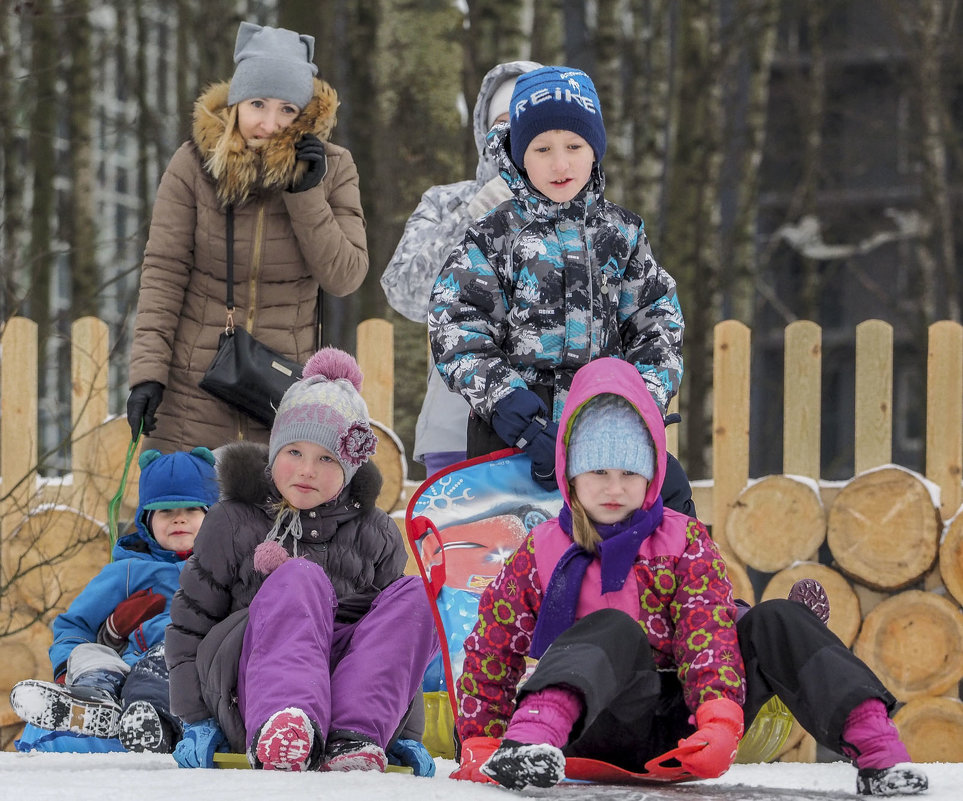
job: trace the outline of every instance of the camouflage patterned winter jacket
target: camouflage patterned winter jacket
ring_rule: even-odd
[[[517,388],[545,385],[554,389],[553,419],[559,418],[572,377],[580,366],[605,355],[624,359],[635,365],[664,414],[682,379],[683,316],[676,297],[674,279],[655,262],[640,217],[603,198],[604,172],[597,162],[587,188],[569,203],[555,204],[532,187],[507,154],[508,124],[499,124],[489,134],[489,145],[514,196],[468,228],[465,238],[448,259],[432,290],[428,321],[432,352],[439,371],[450,388],[461,393],[484,419],[489,421],[493,406]]]

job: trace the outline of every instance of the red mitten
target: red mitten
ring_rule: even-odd
[[[719,698],[705,702],[697,708],[695,715],[698,728],[696,732],[679,742],[679,746],[702,745],[701,749],[691,754],[679,757],[679,761],[686,770],[700,778],[716,778],[725,773],[734,761],[739,741],[743,733],[744,716],[742,708],[732,700],[725,698]]]
[[[143,622],[153,617],[164,610],[167,599],[163,595],[156,593],[151,589],[142,589],[132,594],[118,605],[105,622],[107,633],[115,640],[124,640]]]
[[[497,784],[494,780],[482,773],[479,769],[497,749],[501,743],[500,739],[488,737],[473,737],[465,740],[461,746],[461,757],[459,767],[449,775],[451,779]]]

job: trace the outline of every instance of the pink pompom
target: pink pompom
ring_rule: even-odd
[[[253,563],[256,570],[264,575],[269,575],[290,557],[284,547],[279,543],[273,540],[268,540],[258,545],[255,549]]]
[[[303,371],[303,377],[306,378],[317,375],[321,375],[331,380],[342,379],[347,379],[353,384],[356,390],[361,391],[363,375],[355,359],[345,351],[329,346],[320,350],[311,357],[305,365]]]

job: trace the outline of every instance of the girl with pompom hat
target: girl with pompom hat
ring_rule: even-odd
[[[403,575],[407,557],[398,526],[375,504],[382,478],[370,458],[377,444],[361,394],[362,372],[351,355],[329,346],[316,353],[305,365],[302,378],[287,390],[278,408],[268,446],[241,441],[224,447],[217,463],[222,500],[211,509],[186,567],[171,612],[166,649],[171,672],[171,707],[188,725],[174,757],[182,767],[212,767],[215,750],[245,751],[253,768],[284,770],[385,770],[389,755],[423,775],[433,773],[435,763],[420,742],[424,720],[420,686],[424,671],[439,648],[428,600],[418,577]]]

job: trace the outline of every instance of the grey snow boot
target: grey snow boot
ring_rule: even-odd
[[[90,686],[74,686],[69,688],[58,683],[35,680],[25,680],[16,684],[10,694],[10,705],[21,719],[40,728],[55,731],[67,731],[91,736],[108,738],[117,736],[121,707],[116,697],[106,690]]]
[[[858,770],[857,781],[857,791],[860,795],[883,796],[914,795],[926,791],[928,787],[928,780],[925,774],[917,767],[911,763],[900,763],[891,767],[879,769],[873,768],[862,768]]]
[[[136,752],[172,753],[173,749],[173,729],[152,704],[146,701],[135,701],[124,710],[119,721],[118,737],[126,750]]]
[[[542,788],[552,787],[557,784],[564,778],[565,758],[561,750],[554,746],[546,744],[526,744],[511,740],[504,740],[499,747],[480,768],[481,772],[508,789],[520,790],[530,786]]]

